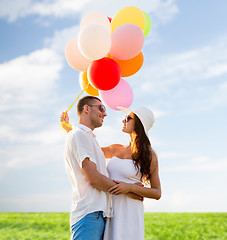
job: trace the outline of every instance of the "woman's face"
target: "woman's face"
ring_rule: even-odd
[[[130,133],[129,134],[133,132],[134,128],[134,122],[135,122],[134,118],[134,114],[132,113],[130,113],[130,114],[126,116],[124,120],[121,122],[123,122],[123,126],[122,131],[126,133]]]

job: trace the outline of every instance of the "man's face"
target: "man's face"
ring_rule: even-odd
[[[95,99],[94,99],[91,104],[87,105],[89,106],[89,118],[94,128],[97,128],[102,126],[104,118],[105,117],[107,116],[104,105],[99,101]]]

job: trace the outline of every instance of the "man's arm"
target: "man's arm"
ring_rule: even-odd
[[[90,184],[92,186],[99,190],[106,192],[108,192],[109,188],[117,184],[109,178],[99,172],[98,171],[96,166],[97,165],[88,159],[90,158],[85,158],[83,162],[82,163],[82,169]],[[142,201],[144,199],[140,197],[142,196],[132,193],[128,193],[127,195],[132,198],[138,200]]]
[[[107,190],[116,184],[116,183],[104,175],[99,172],[98,171],[95,163],[89,160],[89,158],[85,158],[82,163],[82,169],[90,184],[91,185],[96,188],[102,191],[107,192],[109,191]]]

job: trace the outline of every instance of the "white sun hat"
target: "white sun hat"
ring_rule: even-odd
[[[139,107],[135,109],[131,110],[127,109],[128,108],[120,107],[119,105],[118,109],[126,113],[127,115],[131,113],[132,112],[139,118],[144,128],[145,132],[147,135],[148,137],[148,132],[151,128],[153,125],[155,121],[154,115],[152,111],[146,107]]]

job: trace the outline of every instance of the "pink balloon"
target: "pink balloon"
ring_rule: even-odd
[[[144,34],[141,28],[136,25],[132,24],[123,24],[114,30],[111,36],[111,45],[110,54],[114,59],[123,60],[127,60],[132,58],[138,55],[142,49],[144,44]]]
[[[93,60],[91,60],[87,58],[82,54],[81,53],[78,47],[77,38],[72,38],[74,39],[69,40],[66,45],[65,50],[65,56],[68,63],[71,67],[79,71],[87,71],[87,70],[89,66],[92,61]]]
[[[119,106],[121,106],[127,108],[131,106],[133,99],[133,92],[131,87],[125,80],[121,79],[118,85],[112,89],[107,91],[99,91],[99,93],[101,97],[104,104],[110,108],[114,110],[120,110],[116,108]]]

